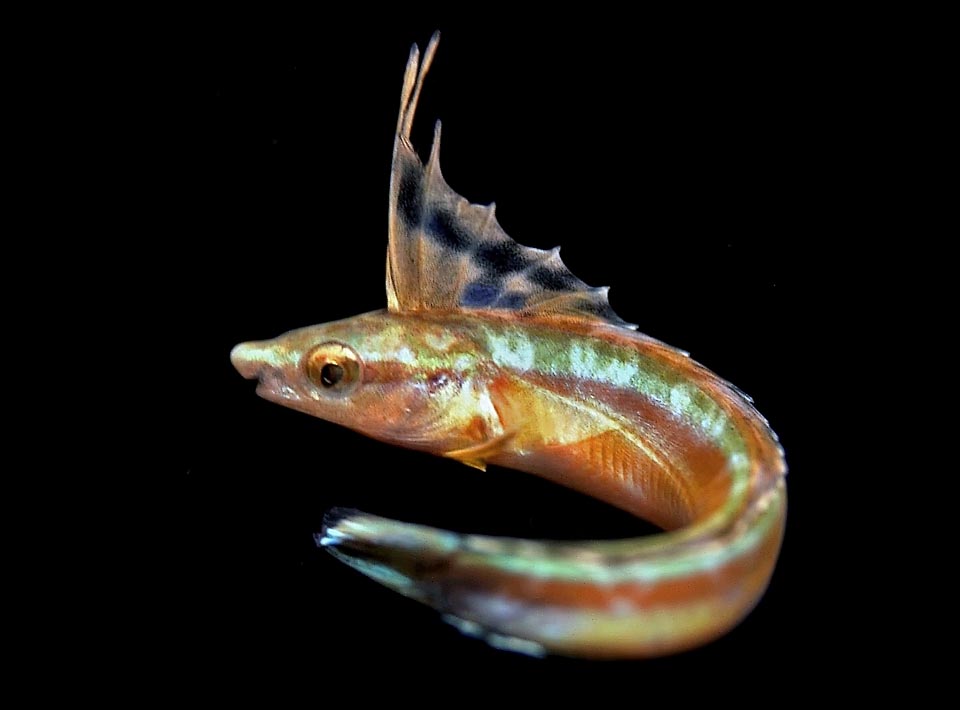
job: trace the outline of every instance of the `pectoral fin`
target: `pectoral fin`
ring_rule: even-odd
[[[507,444],[513,439],[516,433],[515,431],[508,431],[496,437],[472,446],[450,451],[442,454],[446,457],[454,459],[471,467],[484,471],[486,470],[486,460],[502,451]]]

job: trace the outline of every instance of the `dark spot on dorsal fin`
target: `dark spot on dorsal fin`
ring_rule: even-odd
[[[557,291],[570,290],[575,290],[580,284],[579,280],[567,269],[561,264],[551,263],[538,265],[528,274],[529,280],[544,289]]]
[[[461,296],[461,305],[468,307],[478,308],[490,306],[497,298],[500,292],[500,288],[493,284],[481,282],[472,282],[465,287]]]
[[[478,245],[473,256],[474,263],[484,269],[485,272],[491,275],[508,274],[523,270],[531,264],[532,260],[528,254],[529,250],[513,241],[503,241],[494,243]]]
[[[513,310],[520,310],[526,303],[527,298],[524,294],[516,292],[506,292],[496,302],[494,306],[498,308]]]
[[[462,251],[474,241],[450,208],[437,206],[430,215],[426,231],[429,236],[443,246],[454,251]]]
[[[422,212],[422,200],[420,187],[422,168],[417,165],[407,164],[404,169],[400,178],[397,200],[398,208],[398,213],[406,228],[411,229],[420,224]]]

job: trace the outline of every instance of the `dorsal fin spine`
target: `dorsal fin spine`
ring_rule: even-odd
[[[427,162],[423,163],[410,141],[412,126],[423,85],[436,53],[439,33],[434,33],[422,54],[415,44],[411,49],[405,72],[395,139],[391,189],[387,275],[388,308],[394,312],[442,311],[489,312],[512,311],[528,315],[573,316],[629,328],[611,309],[605,288],[592,288],[565,266],[558,247],[546,250],[523,246],[509,237],[499,224],[493,203],[486,207],[471,203],[445,183],[440,166],[441,122],[437,120]]]
[[[496,212],[496,202],[492,202],[488,205],[485,219],[480,232],[485,236],[487,233],[491,225],[497,225]]]
[[[433,141],[425,173],[428,180],[436,173],[440,173],[439,155],[441,139],[441,133],[442,125],[439,119],[435,123]]]
[[[441,34],[437,30],[431,37],[424,52],[422,61],[418,62],[419,56],[419,51],[415,44],[411,50],[410,60],[408,62],[404,83],[404,91],[401,104],[401,117],[398,123],[398,134],[403,138],[409,141],[416,108],[426,75],[432,63]],[[408,86],[416,76],[411,90],[408,90]]]
[[[411,97],[415,85],[419,63],[419,47],[414,43],[411,47],[406,67],[401,91],[400,110],[398,117],[396,132],[398,137],[402,137],[406,135],[404,132],[405,126],[412,124],[412,115],[409,123],[406,116],[410,113]]]

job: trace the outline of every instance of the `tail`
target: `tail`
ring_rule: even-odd
[[[382,584],[442,612],[445,620],[467,635],[483,639],[492,646],[536,656],[548,654],[602,658],[645,657],[663,655],[700,645],[727,632],[751,610],[767,586],[780,547],[786,510],[786,491],[783,480],[758,497],[729,528],[698,539],[681,531],[631,540],[572,543],[531,541],[464,534],[400,522],[352,510],[336,509],[329,513],[317,542],[340,560]]]

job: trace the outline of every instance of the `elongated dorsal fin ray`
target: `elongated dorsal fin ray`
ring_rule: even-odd
[[[440,37],[438,30],[431,37],[425,50],[422,63],[419,60],[419,49],[416,43],[412,45],[410,55],[405,73],[401,102],[401,109],[398,121],[397,134],[409,141],[414,115],[425,77],[432,63]]]
[[[520,245],[505,233],[496,218],[494,205],[484,206],[470,203],[445,183],[440,166],[441,124],[437,121],[427,165],[422,163],[411,143],[410,133],[423,82],[435,54],[440,33],[433,34],[421,59],[417,46],[412,46],[404,78],[394,149],[390,195],[389,238],[386,281],[389,311],[398,312],[437,311],[509,311],[521,316],[573,316],[635,329],[616,315],[607,299],[607,288],[591,288],[568,270],[559,257],[559,249],[543,250]]]

